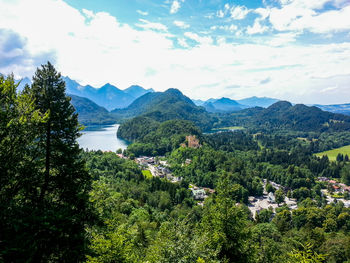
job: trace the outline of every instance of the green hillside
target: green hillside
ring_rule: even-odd
[[[120,119],[125,118],[130,118],[138,116],[143,116],[158,122],[162,122],[175,119],[188,120],[192,122],[203,130],[210,130],[216,119],[209,114],[204,108],[196,106],[189,98],[185,96],[177,89],[168,89],[167,91],[163,92],[148,93],[135,100],[130,106],[125,109],[112,111],[115,117]]]
[[[346,145],[348,146],[345,146],[338,148],[327,151],[321,152],[314,155],[318,157],[327,156],[330,161],[336,161],[337,155],[339,154],[346,155],[350,156],[350,145]]]
[[[247,109],[232,114],[225,117],[225,123],[234,126],[242,126],[262,130],[290,129],[290,130],[310,132],[311,131],[317,132],[332,131],[339,131],[350,130],[350,117],[340,114],[323,111],[316,107],[311,107],[301,104],[293,105],[286,101],[278,101],[266,109],[258,107]]]
[[[71,102],[75,109],[78,114],[78,118],[80,123],[85,125],[102,124],[114,124],[116,121],[113,115],[110,114],[105,108],[98,105],[89,99],[82,97],[81,97],[74,95],[69,95],[71,98]]]

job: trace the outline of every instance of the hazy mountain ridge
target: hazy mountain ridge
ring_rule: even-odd
[[[350,103],[345,103],[347,104],[343,104],[325,105],[321,105],[317,104],[313,105],[325,111],[334,112],[332,113],[337,113],[341,114],[350,115]]]
[[[144,88],[138,85],[133,85],[128,88],[124,90],[124,92],[135,98],[135,99],[142,96],[147,93],[151,92],[155,92],[152,88],[148,89],[144,89]]]
[[[310,107],[303,104],[297,104],[293,106],[290,102],[284,101],[279,101],[266,108],[258,107],[246,109],[230,115],[231,119],[234,124],[257,128],[272,129],[278,129],[283,128],[302,131],[307,131],[350,130],[350,117],[342,114],[339,114],[323,111],[317,107],[313,106]]]
[[[68,77],[63,77],[66,82],[66,87],[67,93],[87,98],[93,101],[99,105],[104,107],[108,110],[112,110],[116,108],[124,108],[128,106],[137,98],[143,94],[154,91],[151,89],[147,90],[139,86],[132,86],[125,90],[122,90],[109,83],[106,84],[100,88],[95,88],[89,85],[83,86]]]
[[[254,97],[244,98],[246,99],[237,100],[237,102],[243,105],[245,105],[249,107],[261,107],[266,108],[279,101],[281,100],[273,98],[265,97],[260,97],[252,96]]]
[[[229,98],[222,97],[221,99],[216,99],[212,98],[207,100],[203,100],[197,99],[199,100],[193,100],[194,103],[198,106],[203,106],[206,104],[214,103],[223,99],[228,99],[235,102],[239,104],[239,105],[242,109],[252,107],[264,107],[264,108],[268,107],[274,103],[279,101],[279,99],[277,99],[266,97],[258,97],[255,96],[247,98],[238,100],[234,100]]]
[[[222,97],[221,99],[213,100],[209,100],[202,105],[208,112],[218,112],[216,113],[225,112],[229,112],[238,111],[247,108],[247,106],[245,105],[243,105],[234,100],[228,98]]]
[[[103,113],[99,111],[98,116],[99,122],[105,122],[101,119],[105,118],[108,123],[114,120],[134,117],[143,114],[147,114],[155,118],[164,120],[175,118],[181,118],[181,114],[187,114],[186,111],[193,111],[193,106],[200,105],[208,112],[213,113],[222,113],[237,112],[243,110],[238,116],[252,116],[258,111],[265,112],[257,122],[266,121],[265,117],[268,113],[262,110],[267,107],[269,114],[273,113],[272,109],[277,106],[270,108],[274,103],[281,102],[277,99],[265,97],[254,97],[238,100],[233,100],[229,98],[213,99],[213,98],[206,101],[186,99],[188,105],[184,106],[184,110],[177,106],[176,112],[173,112],[176,107],[170,106],[171,101],[164,103],[160,92],[156,92],[152,89],[145,89],[138,85],[134,85],[124,90],[119,89],[113,85],[108,83],[98,89],[88,85],[83,86],[68,77],[63,77],[66,83],[66,93],[80,97],[80,99],[72,99],[72,103],[76,104],[78,100],[80,104],[77,108],[77,111],[80,115],[80,121],[83,123],[89,123],[89,118],[95,122],[94,115],[96,112],[96,107],[91,107],[91,102],[96,104],[97,107],[102,106],[105,110],[113,112],[110,114]],[[350,103],[342,104],[324,105],[316,104],[311,107],[304,108],[304,115],[308,111],[315,111],[315,108],[325,111],[339,114],[350,115]],[[26,84],[31,85],[31,80],[27,77],[17,81],[19,82],[18,90],[22,91]],[[87,114],[87,111],[93,109],[91,114]],[[84,97],[89,101],[84,100],[85,103],[82,103]],[[174,91],[176,94],[175,89],[169,89]],[[192,104],[190,108],[187,107]],[[286,103],[276,105],[281,105]]]

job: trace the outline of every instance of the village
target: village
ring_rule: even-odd
[[[339,201],[343,202],[345,207],[350,207],[350,186],[348,186],[342,183],[340,183],[335,180],[324,177],[319,177],[318,180],[319,182],[323,182],[327,184],[328,185],[327,189],[322,189],[321,191],[324,196],[326,196],[328,204],[333,202],[337,202]]]
[[[277,201],[274,192],[280,189],[284,192],[286,192],[284,187],[274,182],[263,179],[263,196],[248,196],[248,207],[254,218],[264,209],[270,209],[274,214],[277,208],[283,204],[291,210],[298,209],[297,200],[283,195],[283,200],[279,200]],[[134,159],[134,160],[144,172],[148,173],[153,177],[165,178],[174,184],[180,182],[184,179],[173,175],[169,165],[164,156],[159,156],[155,157],[151,156],[141,156]],[[339,201],[343,202],[345,207],[350,207],[350,201],[342,197],[345,195],[350,193],[350,187],[346,185],[325,177],[319,177],[317,181],[326,183],[329,189],[322,189],[321,191],[323,196],[326,196],[327,204]],[[189,187],[192,193],[194,199],[198,205],[203,206],[205,199],[215,192],[215,190],[190,184]],[[181,145],[182,147],[197,148],[201,147],[198,139],[194,136],[186,136],[186,142]],[[266,192],[266,184],[270,184],[273,188],[272,191]],[[187,159],[182,165],[188,165],[191,163],[191,159]],[[128,158],[120,153],[116,154],[121,158]]]
[[[134,159],[142,170],[148,170],[153,177],[165,178],[166,179],[173,183],[181,182],[184,178],[174,176],[170,170],[169,165],[164,156],[151,157],[149,156],[142,156]],[[264,191],[262,196],[248,196],[248,207],[254,218],[264,209],[271,209],[275,213],[277,208],[281,206],[281,204],[277,203],[273,192],[266,192],[266,185],[267,183],[271,184],[275,191],[279,189],[285,191],[284,187],[274,182],[263,179],[263,187]],[[326,196],[327,204],[339,201],[343,202],[345,207],[350,207],[350,201],[343,197],[342,196],[349,194],[350,196],[350,187],[344,184],[325,177],[319,177],[317,181],[326,183],[329,189],[322,189],[321,191],[323,196]],[[200,187],[190,184],[189,187],[192,193],[194,200],[196,200],[198,205],[203,206],[206,198],[215,192],[216,190],[204,187]],[[281,202],[290,209],[293,210],[298,208],[296,199],[285,196],[283,201]],[[183,165],[189,165],[192,161],[187,158]],[[121,158],[128,158],[121,154],[116,154]]]

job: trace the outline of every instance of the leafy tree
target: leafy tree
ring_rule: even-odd
[[[251,241],[253,241],[257,247],[256,260],[255,262],[269,263],[270,262],[283,262],[281,257],[283,256],[281,245],[282,237],[275,225],[266,223],[260,223],[252,227],[252,234]]]
[[[312,245],[309,243],[308,243],[304,246],[303,246],[302,250],[294,250],[289,254],[290,258],[291,259],[287,262],[290,263],[320,263],[325,262],[326,258],[326,255],[317,253],[312,250]]]
[[[350,185],[350,165],[346,165],[342,168],[341,173],[341,178],[344,184]]]
[[[273,194],[275,192],[275,188],[269,183],[267,183],[265,187],[266,192],[268,193],[272,192]]]
[[[286,210],[276,214],[275,219],[274,217],[273,221],[276,225],[279,231],[283,233],[291,229],[292,227],[292,219],[290,211]]]
[[[24,93],[18,94],[16,90],[17,86],[15,83],[13,76],[5,77],[0,74],[0,240],[0,261],[15,262],[13,261],[21,262],[31,257],[31,247],[34,236],[31,230],[31,223],[35,218],[33,211],[36,207],[38,170],[40,167],[40,162],[35,158],[38,153],[34,143],[37,138],[36,129],[44,120],[43,116],[34,108],[33,99],[29,94]]]
[[[249,257],[254,256],[250,250],[248,241],[249,233],[247,230],[247,216],[241,206],[236,206],[234,201],[230,198],[220,196],[216,198],[215,203],[206,208],[202,222],[203,232],[210,233],[206,246],[218,252],[218,258],[224,262],[249,262]]]
[[[273,214],[273,211],[270,209],[263,209],[258,213],[256,215],[256,221],[259,223],[269,223]]]
[[[275,200],[278,205],[283,202],[284,202],[285,196],[285,195],[282,189],[278,189],[275,193]]]

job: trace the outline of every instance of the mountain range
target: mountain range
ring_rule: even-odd
[[[249,108],[232,114],[228,117],[231,125],[235,125],[254,128],[259,130],[263,129],[267,130],[278,129],[288,129],[302,131],[327,131],[350,130],[350,117],[342,114],[333,113],[321,110],[321,109],[315,106],[307,106],[303,104],[297,104],[293,106],[290,102],[284,101],[279,101],[266,108],[259,107]]]
[[[210,107],[208,109],[220,111],[223,110],[220,105],[220,104],[224,104],[227,106],[224,106],[224,111],[225,111],[231,107],[234,109],[233,111],[251,107],[256,107],[256,106],[265,108],[280,100],[277,99],[265,97],[258,97],[255,96],[247,98],[238,100],[234,100],[227,98],[223,97],[220,99],[216,99],[212,98],[205,101],[201,100],[193,100],[194,103],[198,106]],[[215,107],[215,104],[217,104],[217,107]],[[212,108],[213,105],[215,109]]]
[[[226,98],[222,97],[224,98],[213,100],[211,100],[204,102],[202,106],[209,112],[223,112],[221,113],[227,112],[231,112],[238,111],[249,107],[245,105],[243,105],[234,100],[228,99],[230,98]]]
[[[83,101],[87,103],[87,108],[91,107],[90,103],[94,103],[104,108],[108,111],[119,114],[121,112],[115,109],[126,109],[134,102],[136,103],[121,115],[125,116],[128,115],[136,117],[137,113],[144,112],[144,108],[143,104],[154,97],[158,97],[158,95],[151,95],[147,96],[141,100],[137,101],[137,99],[149,93],[157,93],[152,89],[144,89],[143,87],[136,85],[131,86],[124,90],[119,89],[113,85],[108,83],[99,88],[95,88],[90,85],[80,85],[77,81],[73,80],[68,77],[62,77],[66,83],[66,90],[67,94],[73,95],[89,99],[89,102],[85,100],[75,98],[72,102],[80,101],[79,109],[82,109]],[[256,107],[266,108],[279,101],[278,99],[263,97],[254,97],[238,100],[233,100],[229,98],[211,99],[206,101],[200,100],[192,100],[195,105],[204,107],[208,112],[215,113],[225,113],[238,111],[249,108]],[[350,115],[350,103],[346,104],[324,105],[317,104],[313,105],[322,110],[341,114]],[[18,89],[22,90],[26,84],[31,85],[31,80],[26,77],[19,81],[19,85]],[[86,116],[86,112],[82,114]]]
[[[83,86],[68,77],[64,77],[66,84],[66,92],[69,94],[85,97],[91,100],[97,104],[104,107],[109,111],[118,108],[124,108],[130,105],[134,100],[148,92],[153,92],[153,89],[149,89],[147,90],[139,86],[134,85],[124,90],[119,89],[111,84],[109,82],[100,88],[95,88],[89,85]]]
[[[329,105],[317,105],[319,104],[313,105],[325,111],[334,112],[332,113],[337,113],[341,114],[350,115],[350,103],[345,104]]]

